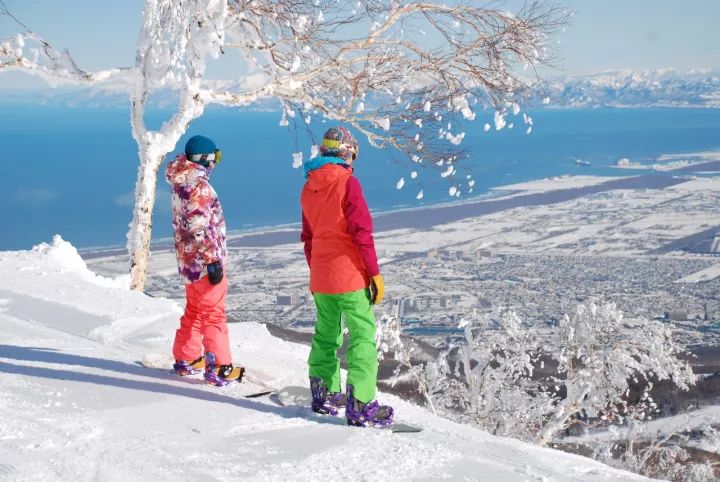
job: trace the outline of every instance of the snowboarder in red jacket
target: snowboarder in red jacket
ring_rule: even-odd
[[[345,127],[330,128],[325,134],[320,149],[321,156],[309,160],[304,166],[307,180],[301,195],[303,229],[301,237],[310,271],[310,287],[317,309],[317,318],[309,360],[310,384],[313,398],[312,407],[315,412],[335,414],[345,405],[348,424],[359,426],[392,424],[393,408],[375,402],[378,362],[375,336],[377,327],[372,305],[381,303],[384,295],[384,284],[379,269],[374,245],[372,219],[359,182],[353,175],[353,162],[357,159],[358,143]],[[342,394],[340,379],[340,363],[336,353],[343,343],[342,318],[349,330],[350,343],[347,353],[347,392]]]

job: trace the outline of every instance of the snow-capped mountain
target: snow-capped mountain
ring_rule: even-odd
[[[568,77],[547,82],[542,89],[545,97],[549,97],[549,107],[696,107],[715,108],[720,107],[720,72],[707,70],[693,70],[682,72],[672,69],[635,71],[631,70],[620,70],[606,71],[588,75]],[[532,102],[541,106],[540,92]]]
[[[541,108],[586,108],[609,107],[617,108],[672,107],[720,108],[720,72],[706,69],[696,69],[684,72],[673,69],[655,70],[615,70],[583,75],[571,76],[549,80],[537,88],[527,101],[530,106]],[[65,89],[18,92],[5,100],[22,103],[100,108],[107,107],[126,107],[128,102],[127,93],[112,87],[107,88]],[[153,93],[151,104],[159,108],[173,107],[177,102],[176,93],[169,91]],[[276,101],[261,101],[248,108],[255,110],[276,110],[280,107]],[[228,89],[243,91],[242,87],[253,83],[256,79],[252,79],[231,83],[223,82]],[[216,86],[218,82],[209,81]]]

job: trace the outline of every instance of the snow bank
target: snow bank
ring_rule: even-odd
[[[73,245],[66,241],[57,233],[50,244],[44,242],[33,247],[31,253],[36,253],[46,260],[47,264],[51,269],[54,268],[57,272],[75,274],[85,281],[101,286],[120,289],[129,289],[130,283],[130,278],[129,274],[119,276],[115,278],[108,278],[96,275],[88,269],[85,262],[79,254],[77,250]],[[0,253],[0,260],[3,260],[3,253]]]
[[[155,299],[129,289],[129,275],[123,275],[113,278],[98,276],[89,269],[75,247],[55,234],[51,243],[42,243],[28,251],[0,252],[0,291],[30,296],[47,304],[57,304],[73,306],[86,317],[78,325],[84,329],[93,328],[81,334],[97,338],[109,343],[115,339],[166,316],[176,317],[182,310],[173,300]]]

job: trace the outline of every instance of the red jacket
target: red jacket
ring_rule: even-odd
[[[331,294],[345,293],[367,288],[370,283],[369,278],[380,273],[374,245],[372,219],[359,183],[352,173],[352,168],[334,164],[327,164],[310,171],[301,196],[303,229],[301,235],[310,271],[310,288],[312,292]]]

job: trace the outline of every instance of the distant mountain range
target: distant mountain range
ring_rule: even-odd
[[[608,71],[587,75],[568,77],[546,82],[540,91],[545,91],[531,100],[532,104],[541,105],[544,98],[549,97],[548,107],[612,107],[617,108],[640,107],[693,107],[716,108],[720,107],[720,72],[708,70],[693,70],[683,72],[671,69],[637,71],[625,70]]]
[[[593,74],[567,77],[549,80],[538,87],[528,100],[528,104],[535,107],[561,108],[590,108],[607,107],[616,108],[673,107],[720,108],[720,71],[702,70],[679,71],[671,69],[637,71],[627,70],[606,71]],[[113,89],[49,89],[13,92],[13,96],[3,95],[0,102],[27,103],[38,105],[63,105],[83,107],[126,107],[128,102],[126,93]],[[157,107],[172,107],[176,101],[176,94],[172,92],[163,92],[152,95],[152,103]],[[279,103],[265,101],[254,105],[251,109],[270,110],[279,109]]]

